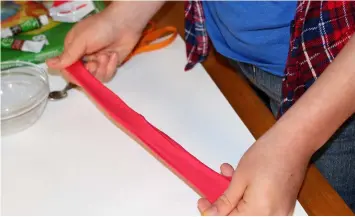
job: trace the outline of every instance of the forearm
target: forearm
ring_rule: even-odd
[[[294,144],[282,144],[285,145],[291,145],[295,146],[296,151],[306,154],[312,154],[322,146],[335,132],[355,111],[355,36],[347,44],[336,58],[322,74],[320,77],[295,104],[275,125],[270,131],[277,133],[281,133],[287,137],[286,141]]]
[[[126,24],[128,28],[140,31],[144,28],[149,21],[165,3],[165,1],[113,1],[110,5],[104,12],[104,16],[111,20],[112,23],[119,25]],[[122,26],[119,27],[122,28]]]

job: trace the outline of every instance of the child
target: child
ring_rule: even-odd
[[[202,62],[208,55],[209,38],[218,52],[227,57],[235,68],[247,77],[255,88],[263,94],[273,113],[279,118],[276,124],[250,147],[241,159],[236,169],[227,164],[221,166],[222,174],[234,177],[229,187],[213,205],[203,198],[198,201],[199,210],[205,215],[286,215],[291,214],[309,162],[313,162],[350,207],[355,212],[355,102],[355,39],[351,37],[355,30],[355,2],[349,1],[326,2],[320,1],[277,2],[185,1],[185,30],[188,63],[185,69],[190,69],[198,62]],[[49,68],[62,69],[84,56],[88,59],[87,69],[104,82],[112,78],[117,66],[130,52],[136,44],[145,25],[164,3],[160,2],[125,2],[114,2],[103,12],[88,18],[79,23],[69,32],[65,41],[65,50],[61,56],[48,60]]]

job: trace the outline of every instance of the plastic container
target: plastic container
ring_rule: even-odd
[[[48,101],[49,87],[48,76],[46,70],[32,63],[19,61],[8,61],[1,63],[1,90],[0,94],[1,98],[1,136],[5,136],[23,131],[35,123],[42,115]]]

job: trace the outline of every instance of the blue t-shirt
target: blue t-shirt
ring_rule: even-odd
[[[259,1],[255,2],[245,1],[203,1],[203,7],[205,14],[207,31],[212,42],[218,52],[227,57],[235,60],[252,64],[264,70],[279,76],[284,76],[284,70],[288,53],[290,34],[290,24],[294,17],[296,8],[296,1]]]

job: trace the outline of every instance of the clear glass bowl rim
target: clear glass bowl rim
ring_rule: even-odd
[[[3,115],[3,110],[1,107],[1,120],[7,120],[11,118],[19,116],[26,113],[35,108],[45,100],[47,100],[49,92],[49,86],[48,75],[45,69],[33,63],[24,61],[16,60],[13,60],[9,61],[5,61],[1,62],[0,73],[1,80],[5,70],[8,70],[8,68],[3,69],[3,65],[7,64],[11,66],[12,66],[13,63],[14,66],[25,67],[30,67],[36,71],[40,74],[38,79],[42,79],[45,83],[47,87],[46,94],[43,94],[39,100],[37,100],[31,103],[25,103],[22,105],[23,106],[10,108],[12,112],[11,113],[7,115]],[[43,92],[42,90],[35,94],[39,94]]]

